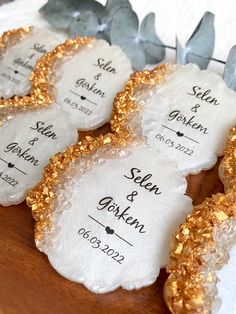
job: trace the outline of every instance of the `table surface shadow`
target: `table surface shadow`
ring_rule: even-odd
[[[67,313],[72,314],[77,313],[82,314],[86,313],[118,314],[135,313],[150,314],[154,313],[163,314],[168,314],[169,312],[164,302],[163,295],[163,286],[167,276],[165,270],[162,270],[157,280],[152,286],[134,291],[125,291],[121,289],[111,293],[103,295],[93,294],[81,285],[67,280],[59,275],[50,265],[45,255],[37,250],[35,246],[33,232],[34,223],[30,209],[23,203],[19,205],[8,207],[0,207],[0,314],[61,314]],[[209,197],[213,193],[224,191],[218,176],[218,164],[211,170],[202,172],[198,175],[188,177],[188,187],[187,194],[192,197],[194,205],[201,203],[206,197]]]

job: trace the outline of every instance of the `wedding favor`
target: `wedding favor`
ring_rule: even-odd
[[[186,190],[186,181],[173,163],[168,160],[162,153],[158,154],[144,143],[124,143],[127,141],[109,134],[104,137],[93,139],[89,137],[52,159],[44,174],[44,178],[29,194],[27,198],[28,205],[32,207],[33,216],[36,220],[35,232],[36,244],[39,250],[47,254],[51,264],[61,275],[69,279],[83,284],[92,291],[98,293],[105,293],[120,287],[130,290],[140,288],[152,284],[158,276],[160,267],[166,265],[168,252],[167,247],[172,231],[191,209],[191,199],[184,194]]]
[[[110,46],[106,41],[89,38],[74,37],[76,38],[69,40],[55,48],[52,52],[44,56],[38,63],[32,77],[32,83],[35,90],[45,94],[45,97],[53,98],[55,102],[61,106],[62,110],[68,112],[72,124],[79,130],[89,130],[96,129],[110,120],[112,110],[112,106],[115,95],[123,88],[132,71],[130,61],[118,46]]]
[[[173,159],[177,164],[180,171],[186,175],[190,173],[195,174],[214,165],[218,156],[222,155],[223,149],[228,131],[236,121],[236,112],[235,107],[236,97],[234,92],[228,88],[223,80],[217,75],[207,70],[201,70],[195,65],[191,64],[182,66],[180,65],[170,65],[162,65],[150,72],[149,71],[139,72],[133,75],[123,91],[117,97],[115,101],[113,115],[111,123],[113,131],[118,132],[128,132],[135,136],[145,138],[147,144],[155,150],[159,150]]]
[[[0,192],[0,204],[5,205],[16,204],[24,200],[27,190],[31,188],[40,180],[44,166],[48,163],[50,157],[77,141],[77,129],[93,129],[103,124],[109,120],[111,114],[113,99],[115,95],[124,85],[131,72],[131,67],[128,60],[118,47],[111,47],[106,42],[93,39],[76,37],[75,39],[67,41],[42,57],[37,63],[31,77],[32,89],[29,96],[12,98],[0,101],[0,117],[2,121],[0,132],[0,177],[3,186]]]
[[[236,253],[236,196],[235,183],[236,177],[235,173],[236,163],[236,127],[231,130],[227,143],[225,151],[225,156],[221,165],[221,174],[224,179],[223,183],[227,182],[225,194],[217,194],[206,200],[200,205],[195,207],[192,214],[188,216],[186,222],[180,226],[174,235],[172,241],[170,248],[170,260],[167,269],[170,275],[165,285],[165,299],[172,313],[218,313],[222,314],[235,313],[235,303],[236,291],[234,277],[235,279]]]
[[[30,92],[31,86],[29,79],[30,75],[34,68],[36,62],[40,57],[60,42],[56,35],[48,30],[35,28],[36,27],[29,27],[27,28],[22,28],[10,31],[4,33],[0,39],[0,98],[9,98],[13,96],[20,96],[28,94]]]
[[[51,156],[77,141],[77,130],[69,123],[68,115],[54,106],[47,109],[40,109],[17,114],[12,118],[6,121],[0,129],[0,183],[1,187],[0,192],[0,204],[7,206],[13,204],[18,204],[24,200],[28,189],[33,187],[42,177],[43,168],[48,162]]]

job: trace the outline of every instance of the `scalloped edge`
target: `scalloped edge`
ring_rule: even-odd
[[[182,65],[175,65],[167,63],[159,66],[150,71],[137,72],[130,78],[122,92],[118,94],[114,101],[113,112],[111,122],[111,127],[113,132],[118,134],[121,133],[130,133],[135,138],[139,137],[146,138],[142,135],[141,116],[139,113],[146,105],[145,100],[142,99],[142,105],[135,95],[139,93],[144,93],[144,98],[150,91],[155,93],[155,88],[160,86],[166,82],[173,75],[176,68],[181,67],[193,67],[202,72],[206,72],[214,78],[214,80],[221,80],[222,86],[235,96],[235,94],[217,74],[208,70],[200,70],[197,65],[192,64]],[[217,157],[222,156],[223,152],[224,143],[222,143],[221,147],[213,153],[211,159],[195,169],[191,169],[184,171],[182,171],[184,175],[195,175],[203,171],[211,169],[217,161]],[[133,118],[135,127],[132,127],[133,121]],[[232,125],[228,128],[232,127]]]
[[[236,125],[231,130],[229,134],[224,152],[225,156],[221,163],[220,168],[224,176],[224,184],[227,184],[225,194],[219,193],[205,200],[201,205],[195,206],[192,214],[187,217],[186,222],[181,225],[173,235],[170,247],[170,260],[166,271],[170,274],[165,284],[164,291],[165,300],[171,312],[177,314],[197,313],[210,314],[213,306],[217,305],[217,277],[216,273],[228,260],[229,249],[235,244],[236,206]],[[231,228],[235,231],[230,234]]]
[[[108,50],[109,49],[113,55],[117,57],[120,61],[118,62],[122,63],[122,67],[125,63],[125,65],[122,69],[124,73],[130,73],[126,75],[128,80],[129,78],[132,73],[132,68],[130,60],[127,57],[120,47],[116,45],[111,45],[106,41],[101,39],[97,40],[98,39],[93,39],[89,45],[88,49],[97,49],[97,46],[99,46],[99,50],[104,49],[104,50]],[[110,121],[111,116],[112,112],[112,102],[110,108],[109,113],[106,114],[106,117],[100,117],[100,121],[99,119],[96,123],[93,122],[93,127],[91,128],[85,127],[81,128],[83,127],[78,128],[79,130],[84,131],[94,130],[100,127],[106,123]],[[53,94],[55,100],[56,98],[56,91],[54,86],[54,92]],[[55,81],[59,81],[59,78],[55,76]],[[114,94],[113,100],[114,99],[116,95],[119,90]],[[90,120],[93,121],[98,120],[94,118]],[[125,84],[125,81],[122,87],[122,89]]]

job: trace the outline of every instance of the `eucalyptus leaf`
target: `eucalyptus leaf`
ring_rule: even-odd
[[[158,37],[155,30],[155,13],[151,13],[146,16],[142,22],[140,29],[140,37],[141,43],[145,52],[146,59],[146,63],[148,64],[152,64],[161,62],[165,57],[165,48],[163,44]]]
[[[88,11],[96,12],[96,15],[99,17],[103,15],[104,11],[104,6],[96,1],[92,0],[50,0],[38,11],[47,19],[49,23],[56,27],[60,28],[67,29],[71,23],[73,19],[78,17],[82,13]]]
[[[165,55],[165,50],[164,46],[157,36],[155,32],[155,15],[151,13],[145,17],[142,23],[139,32],[139,21],[137,15],[132,9],[126,8],[124,9],[120,9],[113,18],[111,28],[111,43],[114,44],[119,45],[126,54],[130,59],[133,67],[137,70],[141,70],[148,63],[153,64],[162,61]]]
[[[138,34],[139,22],[137,14],[132,10],[127,8],[118,11],[116,15],[113,17],[112,24],[111,34],[112,42],[115,42],[116,44],[121,41],[125,40],[136,41],[138,42]]]
[[[65,12],[62,14],[57,12],[53,12],[55,13],[44,14],[44,16],[49,23],[53,26],[60,29],[68,29],[68,28],[70,24],[73,19],[69,13]]]
[[[120,1],[114,0],[107,0],[106,7],[105,5],[106,12],[110,12],[110,13],[114,11],[117,11],[117,8],[121,9],[122,8],[132,8],[131,4],[130,4],[129,0],[118,0]]]
[[[176,35],[176,63],[179,64],[184,64],[188,63],[186,61],[186,49],[185,51],[181,44]]]
[[[120,9],[126,9],[124,8],[132,9],[131,5],[129,1],[130,0],[118,0],[120,1],[114,0],[107,0],[106,7],[105,5],[105,10],[104,14],[101,19],[101,27],[103,30],[103,34],[105,39],[109,42],[110,42],[110,37],[111,25],[113,18],[117,13]]]
[[[230,88],[235,91],[236,91],[236,45],[232,47],[227,58],[223,76],[224,80],[229,88]]]
[[[121,8],[132,8],[128,0],[115,1],[113,0],[108,0],[105,7],[104,7],[102,12],[98,16],[95,11],[86,11],[76,18],[72,20],[69,26],[69,33],[71,37],[77,34],[81,36],[96,36],[97,38],[101,38],[105,39],[110,43],[110,32],[112,19]]]
[[[211,12],[206,12],[203,16],[201,20],[193,33],[187,42],[185,48],[180,49],[181,45],[177,41],[177,48],[176,59],[181,60],[183,64],[190,63],[194,63],[198,65],[202,69],[207,69],[208,65],[213,54],[215,41],[214,17],[214,14],[210,13]]]
[[[39,10],[53,26],[61,28],[68,29],[70,36],[80,35],[81,36],[94,36],[105,39],[110,43],[118,45],[127,55],[131,60],[133,67],[137,69],[142,69],[146,63],[152,64],[157,63],[163,60],[165,56],[165,47],[158,37],[155,31],[155,15],[152,13],[147,15],[144,19],[139,29],[139,21],[137,15],[133,10],[129,0],[108,0],[105,7],[93,0],[50,0]]]
[[[141,46],[140,48],[138,29],[139,27],[139,21],[137,16],[135,12],[130,9],[126,8],[127,9],[120,9],[117,13],[113,18],[111,28],[111,43],[114,45],[118,45],[124,51],[131,61],[133,67],[138,70],[142,69],[146,63],[145,53]]]
[[[69,33],[70,37],[74,37],[75,35],[86,36],[95,36],[98,34],[100,26],[98,17],[92,12],[88,11],[80,15],[77,19],[73,19],[72,22],[69,27]]]

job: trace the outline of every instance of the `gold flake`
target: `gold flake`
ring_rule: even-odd
[[[217,211],[214,213],[218,220],[220,220],[222,222],[230,217],[228,217],[228,216],[225,212],[221,211]]]
[[[29,96],[18,96],[8,99],[0,99],[1,116],[1,120],[5,119],[10,113],[15,113],[21,111],[27,111],[39,108],[49,107],[54,101],[52,93],[53,85],[53,78],[59,64],[63,62],[64,59],[71,56],[80,50],[82,46],[87,45],[92,42],[93,38],[86,37],[82,38],[77,36],[72,40],[67,40],[66,42],[55,47],[52,51],[45,54],[38,60],[30,77],[32,88]],[[32,27],[25,28],[22,28],[4,33],[0,40],[0,53],[23,38],[32,31]]]
[[[221,252],[214,235],[215,231],[219,230],[223,233],[227,227],[230,229],[230,224],[224,224],[236,218],[236,127],[233,127],[230,132],[225,149],[225,155],[220,167],[222,180],[226,185],[226,193],[213,195],[212,198],[206,199],[201,205],[194,207],[193,213],[186,218],[186,222],[182,224],[173,236],[170,248],[170,259],[167,267],[167,271],[170,275],[165,284],[164,293],[166,302],[171,312],[177,314],[210,314],[217,291],[216,287],[217,283],[216,271],[226,263],[225,252]],[[215,267],[207,265],[212,262],[213,255],[215,259]],[[230,243],[228,248],[224,246],[224,250],[229,250]],[[186,241],[186,234],[189,235]],[[224,226],[224,230],[220,227]]]
[[[136,92],[144,88],[153,87],[161,83],[170,72],[171,70],[171,66],[167,64],[163,64],[151,71],[137,72],[133,74],[128,82],[122,92],[118,93],[115,99],[113,107],[113,111],[111,121],[111,125],[112,131],[116,133],[116,134],[129,133],[128,124],[130,118],[134,113],[138,114],[140,110],[138,105],[135,101],[135,96]]]

